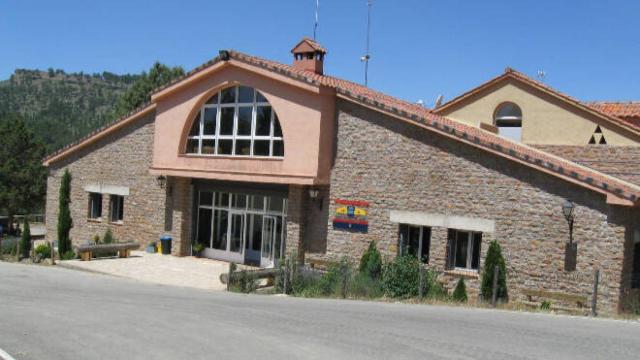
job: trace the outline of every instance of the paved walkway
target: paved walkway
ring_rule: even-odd
[[[58,262],[61,266],[74,269],[100,273],[159,284],[179,286],[210,290],[222,290],[227,287],[219,281],[220,275],[228,271],[229,263],[210,259],[190,257],[179,257],[167,255],[151,254],[140,251],[133,251],[130,258],[102,258],[89,261],[74,260]]]

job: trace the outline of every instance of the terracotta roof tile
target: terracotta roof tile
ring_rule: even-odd
[[[621,119],[622,120],[635,126],[640,127],[640,101],[621,102],[605,101],[597,101],[595,102],[587,102],[585,104],[602,112]]]

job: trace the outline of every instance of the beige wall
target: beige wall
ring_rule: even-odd
[[[476,126],[481,122],[493,125],[493,118],[495,110],[501,103],[509,101],[515,103],[521,108],[523,115],[522,141],[526,143],[552,145],[587,145],[597,125],[600,126],[608,145],[623,145],[640,146],[640,137],[618,127],[609,124],[593,115],[577,109],[542,92],[509,80],[502,83],[493,89],[444,111],[441,115]]]
[[[333,91],[311,87],[307,84],[304,89],[286,82],[273,79],[234,65],[227,65],[219,70],[182,89],[178,89],[169,95],[158,100],[157,110],[152,172],[178,176],[240,181],[298,184],[328,183],[330,161],[328,149],[332,148],[335,97]],[[240,84],[256,88],[267,98],[278,115],[283,132],[285,151],[284,159],[259,159],[225,156],[182,155],[184,138],[189,130],[193,117],[203,103],[214,93],[220,89],[234,84]]]

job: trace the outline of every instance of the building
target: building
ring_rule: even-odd
[[[346,256],[357,260],[372,240],[387,259],[405,252],[418,255],[423,262],[442,273],[442,280],[450,285],[459,277],[465,277],[472,292],[477,291],[479,274],[489,241],[496,240],[502,245],[509,271],[510,297],[524,300],[526,289],[591,296],[594,270],[601,270],[599,306],[608,311],[619,311],[634,291],[633,274],[640,271],[640,185],[631,165],[637,165],[640,134],[635,109],[627,118],[604,105],[580,103],[512,70],[476,89],[432,110],[323,73],[326,50],[312,40],[304,39],[293,48],[292,66],[229,50],[220,51],[219,56],[152,94],[150,103],[48,157],[47,238],[54,241],[60,179],[65,168],[72,172],[72,240],[81,244],[110,227],[118,239],[148,243],[167,233],[173,237],[173,255],[190,255],[192,242],[205,244],[205,257],[272,267],[285,253],[297,252],[300,261],[317,265]],[[573,237],[569,246],[569,224],[563,213],[563,204],[573,205]],[[608,157],[629,160],[629,166],[619,166]]]

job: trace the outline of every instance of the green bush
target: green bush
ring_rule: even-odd
[[[466,287],[463,278],[460,278],[452,294],[452,295],[451,299],[456,302],[467,302],[468,298],[467,296]]]
[[[368,248],[364,253],[360,261],[359,269],[359,273],[367,276],[373,279],[379,279],[382,274],[382,259],[374,241],[371,241]]]
[[[15,255],[16,246],[16,242],[18,242],[18,238],[12,237],[3,237],[2,240],[2,248],[0,249],[0,253],[2,254],[6,254]]]
[[[76,254],[73,250],[69,250],[61,255],[61,260],[72,260],[76,258]]]
[[[490,243],[486,256],[482,273],[481,286],[480,290],[482,299],[488,301],[492,299],[493,286],[494,270],[495,266],[499,266],[499,273],[497,281],[497,299],[507,302],[508,296],[506,280],[506,265],[501,250],[501,248],[496,239]]]
[[[360,273],[358,273],[350,279],[348,287],[349,295],[353,297],[370,299],[382,297],[384,293],[381,280],[380,279],[372,278],[370,276]]]
[[[441,283],[437,279],[438,273],[432,270],[425,270],[425,286],[424,293],[427,298],[437,300],[442,300],[446,299],[447,295],[447,291]]]
[[[37,246],[35,250],[36,256],[38,256],[42,259],[45,259],[50,258],[51,254],[51,248],[49,244],[48,243],[44,243]]]
[[[110,244],[116,242],[114,237],[110,228],[109,227],[106,231],[104,236],[103,237],[103,243],[106,244]]]
[[[20,258],[29,258],[31,249],[31,239],[30,228],[29,224],[27,220],[27,216],[24,217],[23,229],[21,238],[20,243]]]
[[[258,283],[254,275],[247,271],[240,271],[238,274],[238,277],[234,282],[231,287],[233,291],[245,293],[252,293],[257,289]]]
[[[409,255],[405,255],[396,257],[393,262],[386,264],[384,268],[382,281],[383,283],[383,288],[386,294],[391,297],[400,298],[414,297],[418,295],[420,264],[419,260],[415,256]]]
[[[96,243],[96,245],[100,243],[100,236],[96,234],[95,236],[94,234],[93,241],[95,245]]]
[[[546,311],[550,310],[551,306],[551,303],[549,301],[545,300],[543,300],[540,305],[540,309],[544,311]]]

